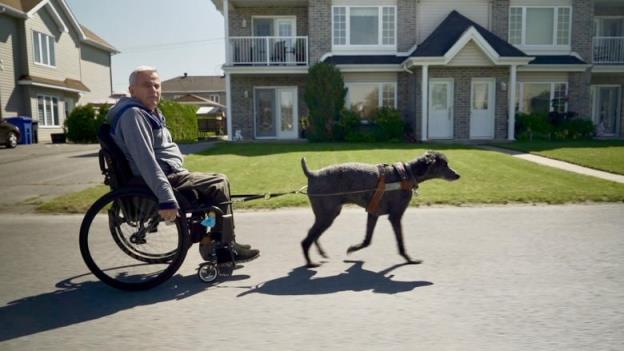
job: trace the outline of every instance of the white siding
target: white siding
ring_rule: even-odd
[[[562,81],[568,82],[568,73],[564,72],[518,72],[517,77],[518,82],[541,81],[548,82],[555,81]]]
[[[62,32],[56,23],[52,18],[53,15],[47,4],[41,8],[32,18],[26,21],[26,41],[30,74],[34,76],[57,80],[63,80],[67,78],[80,80],[80,54],[77,35],[74,28],[68,18],[64,17],[62,19],[66,26],[68,27],[69,33]],[[33,30],[50,35],[55,38],[55,51],[56,67],[53,68],[40,65],[34,63],[33,40]]]
[[[81,63],[82,77],[81,81],[90,89],[90,92],[83,94],[77,104],[85,104],[91,102],[95,102],[104,100],[112,94],[111,87],[111,75],[110,68],[111,64],[110,53],[93,47],[88,45],[81,45]]]
[[[572,0],[510,0],[510,6],[572,6]]]
[[[381,72],[379,73],[343,73],[343,78],[345,82],[397,82],[397,74],[393,72]]]
[[[24,103],[23,89],[16,85],[16,79],[20,73],[21,69],[20,62],[22,58],[21,52],[18,25],[18,21],[11,17],[4,15],[0,15],[0,108],[3,117],[14,117],[12,116],[27,114]]]
[[[484,27],[490,29],[490,8],[489,1],[485,0],[421,0],[418,7],[418,42],[424,41],[446,17],[454,10],[458,11],[459,13]]]
[[[490,66],[494,64],[475,42],[471,40],[448,64],[450,66]]]
[[[338,6],[374,6],[393,5],[397,5],[397,0],[333,0],[331,5]]]

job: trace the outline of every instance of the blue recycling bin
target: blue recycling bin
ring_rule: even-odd
[[[19,144],[32,144],[33,140],[33,130],[32,126],[33,126],[32,120],[30,117],[22,116],[18,116],[16,117],[6,118],[7,121],[12,124],[19,128],[21,135],[20,139]]]

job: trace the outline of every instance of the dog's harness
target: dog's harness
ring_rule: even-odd
[[[381,199],[386,191],[394,191],[398,190],[407,191],[411,191],[416,188],[416,184],[413,179],[413,177],[410,177],[408,168],[401,162],[391,165],[399,176],[400,180],[399,182],[385,183],[385,175],[387,164],[381,164],[377,165],[379,175],[376,189],[366,209],[368,213],[374,214],[378,211]]]

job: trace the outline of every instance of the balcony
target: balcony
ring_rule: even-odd
[[[277,36],[255,36],[253,37],[231,37],[228,39],[227,58],[227,64],[234,66],[308,66],[308,36],[285,37]]]
[[[624,37],[608,37],[601,36],[593,38],[593,64],[624,64]]]

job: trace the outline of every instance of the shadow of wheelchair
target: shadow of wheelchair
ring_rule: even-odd
[[[10,302],[4,306],[0,307],[0,342],[97,319],[140,306],[145,306],[167,301],[184,299],[205,291],[215,285],[206,284],[198,280],[195,274],[184,276],[176,274],[162,284],[149,290],[137,292],[128,292],[115,289],[99,281],[92,274],[88,273],[65,279],[55,284],[56,290],[38,295],[31,296]],[[250,278],[245,275],[234,275],[228,280],[242,280]]]

